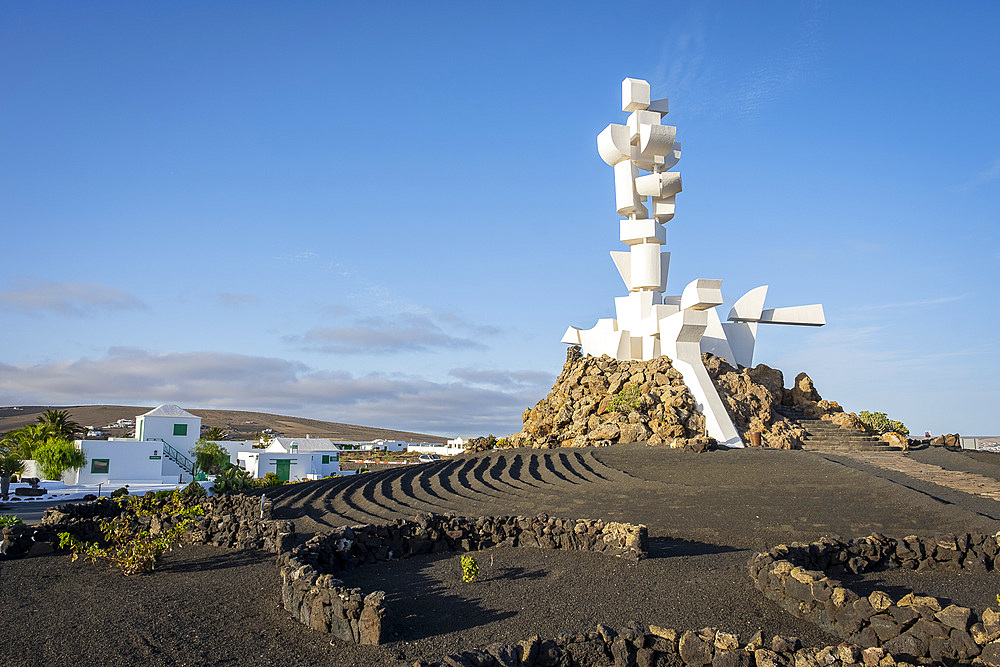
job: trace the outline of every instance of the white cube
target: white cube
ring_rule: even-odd
[[[650,103],[650,84],[645,80],[629,78],[625,78],[622,83],[622,111],[631,112],[637,110],[646,109]]]

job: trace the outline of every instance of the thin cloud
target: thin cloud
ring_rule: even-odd
[[[1000,179],[1000,159],[996,159],[989,168],[977,173],[969,180],[953,188],[954,191],[961,192],[967,191],[984,184]]]
[[[289,337],[285,339],[302,349],[335,354],[365,354],[374,353],[387,354],[407,352],[424,352],[436,349],[488,349],[481,339],[493,335],[498,331],[493,327],[475,326],[456,316],[447,315],[439,316],[440,324],[430,317],[422,315],[402,314],[395,318],[371,317],[358,320],[349,326],[316,327],[299,336]]]
[[[373,374],[358,376],[339,370],[319,370],[285,359],[224,353],[154,353],[138,349],[115,348],[104,357],[28,365],[0,364],[0,404],[149,404],[172,402],[191,408],[219,408],[259,410],[366,425],[448,435],[506,434],[520,430],[520,415],[524,408],[534,404],[547,389],[524,385],[502,388],[463,381],[435,382],[408,375]],[[512,377],[534,371],[512,371]]]
[[[899,308],[913,308],[924,307],[959,301],[967,299],[970,295],[968,294],[957,295],[904,302],[873,304],[859,306],[858,310],[864,311],[881,310]]]
[[[32,315],[49,313],[72,317],[89,317],[100,311],[135,310],[146,308],[145,304],[137,297],[111,285],[83,282],[39,283],[25,284],[13,289],[0,292],[0,307]]]
[[[464,368],[456,368],[449,371],[449,375],[472,385],[505,388],[532,388],[545,393],[555,380],[555,375],[541,371],[525,370],[514,371],[498,370],[488,370]]]

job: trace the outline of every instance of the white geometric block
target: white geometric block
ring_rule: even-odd
[[[643,347],[642,343],[643,339],[641,336],[630,336],[629,360],[642,360],[642,355]]]
[[[581,343],[580,336],[580,331],[577,327],[569,326],[560,342],[567,343],[565,344],[578,345]]]
[[[645,80],[629,78],[625,78],[622,83],[622,110],[628,112],[647,108],[650,103],[650,84]]]
[[[688,310],[703,311],[719,305],[724,302],[721,292],[722,280],[712,279],[696,279],[686,286],[681,296],[681,310]]]
[[[682,190],[682,181],[680,172],[662,172],[635,177],[635,186],[637,191],[640,195],[660,198],[664,198],[674,196]]]
[[[708,312],[708,325],[704,334],[700,342],[700,349],[702,353],[710,353],[725,360],[735,366],[737,362],[736,357],[731,347],[716,308],[712,308],[704,312]]]
[[[652,100],[646,110],[659,113],[661,116],[669,113],[669,98],[662,98],[660,99]]]
[[[627,119],[626,124],[629,130],[630,143],[637,146],[639,145],[641,126],[646,125],[654,126],[660,124],[660,116],[658,113],[641,110],[631,112]]]
[[[666,291],[666,285],[669,273],[670,253],[668,252],[660,252],[660,286],[655,291],[662,293]]]
[[[640,153],[638,145],[633,145],[631,148],[630,159],[636,166],[639,169],[647,171],[659,171],[664,169],[664,162],[666,158],[662,156],[654,156],[650,158],[643,157]]]
[[[610,166],[614,166],[620,162],[630,159],[631,149],[628,127],[624,125],[610,124],[598,135],[598,151],[602,159]]]
[[[768,309],[763,311],[760,318],[760,323],[808,326],[823,326],[826,322],[822,304],[813,304],[802,306]]]
[[[668,222],[674,217],[675,211],[675,196],[660,198],[653,198],[650,203],[651,212],[654,220],[660,223],[664,223]]]
[[[666,243],[666,231],[663,225],[651,219],[643,219],[639,220],[620,220],[620,240],[630,246],[641,243],[656,243],[661,245]]]
[[[681,157],[681,142],[675,141],[670,155],[664,157],[663,168],[666,169],[671,169],[678,163]]]
[[[765,285],[752,289],[738,299],[731,309],[727,319],[733,322],[745,321],[748,322],[756,322],[760,320],[766,295],[769,287]]]
[[[618,214],[625,217],[648,218],[648,212],[641,202],[638,194],[635,189],[635,178],[638,172],[636,166],[630,161],[622,161],[614,166],[616,202]]]
[[[743,367],[752,367],[758,324],[757,322],[736,321],[738,322],[723,322],[722,326],[731,350],[732,350],[736,364]]]
[[[651,159],[656,156],[664,157],[672,154],[673,148],[676,138],[676,127],[672,126],[642,124],[639,128],[639,141],[640,155],[647,159]]]
[[[661,347],[659,337],[651,335],[642,337],[642,346],[641,359],[647,361],[654,359],[661,356]]]
[[[617,269],[625,285],[627,290],[631,291],[631,254],[627,251],[611,251],[610,254]]]
[[[661,287],[662,280],[661,271],[660,244],[639,244],[630,246],[631,262],[631,270],[630,281],[632,290],[656,289]]]
[[[657,333],[656,307],[660,305],[660,294],[653,292],[645,291],[643,292],[633,292],[626,296],[615,298],[616,319],[619,330],[628,330],[632,336],[641,336],[653,335]]]

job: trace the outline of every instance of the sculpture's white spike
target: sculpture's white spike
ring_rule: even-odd
[[[576,345],[581,345],[580,333],[580,329],[576,327],[570,326],[560,341],[567,344]]]
[[[801,306],[768,309],[763,311],[760,318],[760,323],[808,326],[823,326],[826,322],[822,304],[812,304]]]
[[[711,308],[706,311],[708,314],[708,325],[700,344],[700,349],[702,353],[710,353],[716,356],[724,359],[729,363],[733,365],[737,363],[735,354],[727,338],[726,332],[715,308]]]
[[[752,367],[754,351],[756,341],[758,322],[723,322],[722,327],[725,333],[736,364],[747,368]]]
[[[621,277],[625,285],[627,290],[631,291],[631,256],[630,252],[624,251],[611,251],[610,254]]]
[[[755,322],[760,320],[766,295],[768,290],[768,285],[763,285],[751,290],[738,299],[731,309],[727,319],[734,322],[741,321]]]

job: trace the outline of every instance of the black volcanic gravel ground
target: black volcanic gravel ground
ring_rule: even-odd
[[[327,637],[298,625],[279,608],[280,586],[272,555],[191,546],[171,553],[155,576],[125,578],[101,565],[71,563],[65,555],[0,562],[0,603],[5,637],[0,643],[0,663],[8,665],[285,665],[296,664],[366,665],[405,664],[493,641],[592,629],[599,621],[613,625],[636,621],[685,629],[713,625],[748,638],[756,630],[797,635],[810,645],[831,640],[812,626],[787,615],[753,590],[745,565],[753,551],[793,540],[812,540],[828,533],[850,538],[879,531],[892,536],[975,529],[998,531],[1000,523],[964,507],[961,493],[946,500],[833,458],[810,452],[744,451],[701,454],[638,446],[619,446],[586,452],[593,475],[574,460],[568,469],[535,470],[537,477],[476,483],[478,470],[500,470],[499,455],[509,464],[519,452],[492,453],[474,469],[461,463],[426,468],[394,490],[388,477],[370,475],[350,498],[327,497],[322,483],[293,485],[269,492],[281,512],[305,534],[368,512],[401,517],[440,506],[473,515],[547,512],[555,516],[614,519],[648,524],[652,557],[637,564],[597,554],[508,549],[478,553],[484,580],[469,585],[458,581],[457,556],[430,556],[360,569],[343,576],[352,585],[386,590],[397,616],[395,641],[380,647],[331,646]],[[902,590],[920,577],[920,589],[981,609],[978,587],[995,594],[997,575],[971,579],[954,573],[887,573],[871,574]],[[970,458],[962,464],[989,466]]]

